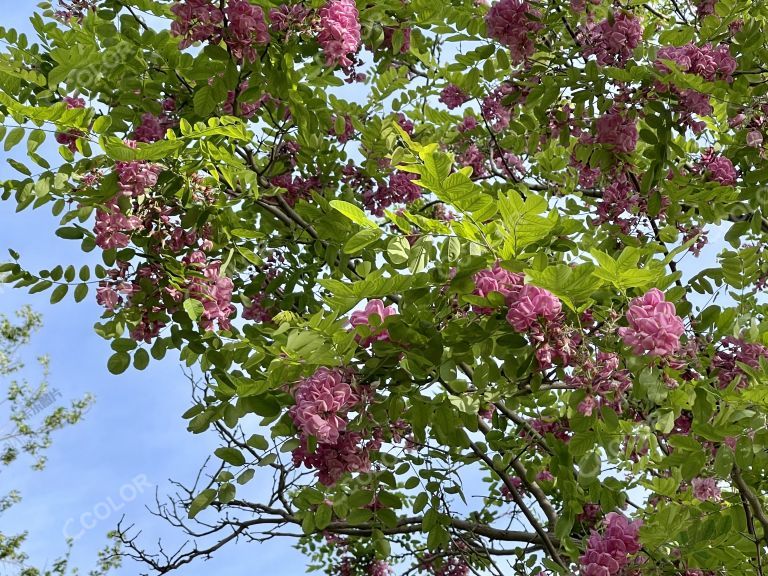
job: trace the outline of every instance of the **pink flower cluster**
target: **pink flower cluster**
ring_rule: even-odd
[[[462,556],[452,556],[451,557],[444,559],[442,564],[437,568],[433,568],[433,574],[436,576],[467,576],[470,574],[470,570],[469,566]]]
[[[680,348],[679,340],[685,330],[682,319],[677,314],[673,304],[665,300],[665,295],[660,290],[653,288],[643,296],[632,301],[626,315],[630,327],[621,327],[618,331],[625,344],[631,347],[634,353],[639,355],[646,354],[653,356],[668,356]]]
[[[104,205],[104,209],[98,209],[96,213],[94,229],[95,239],[96,245],[105,250],[124,248],[130,243],[130,233],[142,227],[142,221],[136,216],[126,216],[121,210],[116,199],[114,197]]]
[[[486,162],[486,158],[475,143],[471,143],[464,152],[457,157],[457,163],[464,167],[472,167],[472,179],[482,178],[487,175]]]
[[[596,124],[596,142],[600,144],[606,144],[612,147],[615,152],[622,153],[630,153],[634,151],[636,147],[638,139],[637,121],[633,119],[614,106],[610,109],[608,113],[597,119]]]
[[[517,332],[524,332],[529,330],[533,327],[542,319],[551,322],[556,321],[562,310],[562,305],[559,299],[547,290],[531,285],[525,285],[517,292],[512,294],[508,299],[509,310],[506,317],[508,321]]]
[[[235,57],[242,60],[255,61],[257,57],[256,47],[269,43],[270,38],[262,7],[251,4],[248,0],[228,0],[224,10],[209,0],[183,0],[172,6],[171,10],[175,17],[171,27],[171,34],[182,37],[180,48],[186,48],[196,42],[207,41],[217,45],[223,38]]]
[[[407,27],[398,29],[397,27],[389,26],[384,26],[383,33],[384,31],[384,36],[382,46],[387,49],[394,50],[393,40],[396,31],[401,30],[403,37],[402,44],[398,53],[405,54],[410,51],[411,37],[412,29]]]
[[[387,330],[379,327],[380,323],[384,321],[387,317],[398,314],[392,306],[385,307],[383,302],[378,299],[373,299],[368,302],[363,310],[356,311],[351,314],[350,323],[353,327],[362,326],[369,326],[371,329],[371,335],[363,339],[356,335],[356,339],[362,347],[367,347],[377,341],[389,340],[389,334]],[[371,325],[372,317],[378,317],[375,327]]]
[[[295,30],[300,31],[304,29],[308,18],[310,14],[309,8],[300,4],[283,4],[278,7],[270,9],[269,18],[270,24],[273,31],[283,33],[290,33]]]
[[[294,391],[295,405],[290,409],[290,414],[294,422],[304,435],[315,436],[320,444],[335,444],[339,439],[341,432],[346,430],[346,414],[359,400],[341,371],[321,367],[311,377],[301,380]]]
[[[613,177],[604,189],[596,210],[596,224],[610,223],[618,226],[622,233],[629,234],[632,227],[638,223],[638,218],[635,213],[640,205],[640,197],[630,181],[626,173],[622,172]]]
[[[172,6],[170,11],[176,16],[171,26],[171,34],[182,37],[180,48],[186,48],[196,42],[209,40],[213,43],[218,43],[221,39],[224,15],[220,9],[209,0],[184,0]]]
[[[227,44],[236,58],[254,62],[257,58],[256,47],[268,44],[270,40],[269,32],[265,21],[263,9],[259,6],[251,4],[249,0],[229,0],[225,12],[228,24],[227,31]]]
[[[354,432],[340,432],[337,440],[332,443],[319,443],[314,453],[308,451],[306,438],[302,437],[300,446],[292,452],[293,460],[295,466],[303,465],[308,468],[317,470],[319,482],[327,486],[332,486],[346,473],[360,472],[364,473],[370,471],[371,467],[370,454],[381,449],[381,440],[377,438],[366,442],[360,433]]]
[[[137,197],[145,194],[146,191],[156,185],[161,171],[160,166],[143,161],[131,161],[127,162],[117,162],[115,168],[118,177],[119,185],[122,195],[130,197]],[[131,147],[135,147],[135,142],[129,141],[126,143]]]
[[[621,402],[626,391],[630,389],[632,382],[629,371],[619,369],[620,362],[618,354],[599,351],[594,361],[590,359],[582,364],[577,372],[566,376],[565,380],[567,384],[572,385],[587,391],[587,396],[578,406],[579,411],[586,416],[591,416],[594,409],[604,405],[612,407],[617,413],[621,412]]]
[[[532,37],[543,28],[543,24],[539,21],[540,13],[525,0],[500,0],[492,5],[485,18],[488,35],[500,42],[509,48],[514,62],[519,63],[532,56],[535,50],[535,44]]]
[[[446,105],[450,109],[454,109],[464,104],[469,100],[469,96],[457,86],[453,84],[449,84],[440,92],[439,101]]]
[[[638,536],[638,531],[643,522],[639,520],[631,522],[622,514],[614,513],[608,513],[605,519],[605,529],[602,535],[593,530],[588,540],[587,549],[580,559],[580,563],[582,567],[582,576],[617,576],[629,563],[630,557],[638,552],[641,547]]]
[[[669,68],[664,64],[664,60],[672,61],[680,71],[701,76],[704,80],[713,81],[719,79],[731,82],[733,74],[738,67],[738,63],[730,54],[729,46],[722,44],[713,49],[712,44],[707,44],[701,47],[691,43],[684,46],[671,46],[660,49],[657,54],[655,65],[657,69],[663,72],[669,72]]]
[[[496,262],[491,269],[483,270],[474,275],[475,287],[473,294],[485,298],[490,294],[495,292],[501,294],[506,301],[521,290],[524,284],[524,275],[510,272],[501,267],[500,263]],[[494,308],[476,307],[473,309],[480,314],[494,314]]]
[[[83,136],[82,132],[75,130],[71,130],[66,132],[57,132],[55,135],[55,139],[58,143],[68,147],[71,152],[76,152],[77,148],[76,144],[79,137]],[[72,97],[66,96],[61,100],[65,103],[68,110],[84,108],[86,103],[84,99],[77,97]]]
[[[338,64],[346,68],[352,65],[349,55],[354,54],[358,51],[361,39],[361,29],[358,12],[354,0],[330,0],[319,10],[320,24],[320,30],[318,36],[318,41],[325,54],[326,66],[334,66]]]
[[[200,319],[201,326],[206,330],[214,330],[214,321],[221,330],[229,330],[231,326],[230,318],[235,312],[235,307],[231,304],[234,285],[232,279],[221,275],[221,261],[210,261],[202,251],[195,251],[184,259],[185,263],[198,273],[188,277],[186,287],[189,293],[189,297],[198,300],[203,306],[204,311]]]
[[[412,181],[418,178],[418,175],[397,170],[391,174],[388,183],[379,183],[375,189],[371,186],[365,188],[362,195],[362,200],[364,205],[368,211],[377,216],[384,216],[384,209],[394,204],[407,204],[413,202],[421,197],[421,188]]]
[[[394,572],[386,561],[382,560],[376,560],[369,566],[368,573],[369,576],[390,576],[394,574]]]
[[[629,13],[621,12],[612,15],[597,24],[588,24],[584,33],[584,56],[596,55],[597,63],[604,66],[618,66],[623,67],[632,55],[635,48],[641,44],[643,30],[640,20]]]
[[[712,367],[717,369],[718,383],[721,388],[726,388],[735,380],[736,388],[745,388],[748,384],[748,378],[744,371],[739,365],[743,364],[754,368],[759,368],[761,358],[768,361],[768,347],[755,343],[749,343],[741,339],[727,336],[720,344],[720,348],[712,361]]]
[[[708,149],[702,155],[701,159],[697,168],[700,170],[705,170],[710,180],[717,182],[725,186],[733,186],[737,183],[738,174],[731,160],[724,156],[718,155],[712,149]]]
[[[148,143],[162,140],[165,136],[167,129],[173,125],[173,121],[165,114],[160,116],[156,116],[150,113],[144,113],[141,118],[141,123],[136,129],[134,133],[134,139],[138,142],[143,142]]]
[[[716,481],[714,478],[694,478],[691,483],[694,497],[701,501],[705,501],[710,500],[715,501],[719,501],[721,497],[721,493]]]
[[[492,91],[493,92],[484,98],[480,107],[482,116],[494,132],[500,132],[506,129],[510,124],[512,113],[510,107],[503,102],[505,98],[514,92],[514,88],[507,84],[503,84]]]

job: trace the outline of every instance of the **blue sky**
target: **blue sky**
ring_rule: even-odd
[[[0,474],[0,493],[21,488],[25,500],[0,518],[0,528],[6,531],[30,530],[28,551],[37,566],[51,561],[66,550],[64,531],[78,538],[73,553],[73,562],[87,572],[106,540],[105,535],[123,515],[144,531],[146,544],[154,544],[159,536],[178,538],[177,532],[149,514],[144,507],[153,504],[156,486],[161,496],[172,491],[167,479],[171,478],[184,482],[194,479],[199,466],[217,445],[213,436],[191,436],[180,416],[190,406],[190,385],[171,354],[164,362],[153,362],[145,372],[130,371],[118,378],[107,373],[106,361],[111,352],[108,343],[95,334],[92,327],[102,313],[91,297],[79,305],[70,298],[52,307],[48,302],[49,294],[31,295],[5,287],[0,290],[0,313],[9,314],[25,303],[44,315],[45,326],[25,352],[30,365],[38,355],[47,354],[51,357],[50,385],[60,391],[65,402],[89,392],[96,396],[96,403],[82,424],[56,434],[46,470],[37,473],[22,464]],[[60,263],[80,265],[95,261],[95,255],[83,255],[76,242],[64,242],[53,235],[58,223],[47,208],[16,214],[14,202],[0,202],[0,261],[6,260],[7,248],[17,249],[28,269],[51,268]],[[255,567],[269,574],[304,574],[305,559],[286,542],[260,545],[231,546],[209,562],[193,564],[176,572],[184,576],[199,576],[212,573],[233,576],[252,575]],[[5,3],[3,9],[2,25],[31,33],[27,19],[33,8],[33,2]],[[12,176],[4,154],[0,151],[0,180]],[[135,576],[141,568],[136,564],[124,566],[116,573]]]

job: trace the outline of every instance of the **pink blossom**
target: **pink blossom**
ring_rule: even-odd
[[[182,37],[179,47],[183,49],[197,42],[207,40],[216,43],[220,42],[223,29],[224,15],[220,9],[209,0],[184,0],[173,5],[171,11],[175,17],[171,27],[171,34]]]
[[[306,437],[302,437],[300,446],[292,452],[294,466],[303,465],[308,468],[317,470],[319,482],[327,486],[333,486],[344,474],[357,472],[364,473],[371,470],[370,454],[379,450],[381,446],[381,441],[374,437],[372,441],[364,442],[361,434],[356,432],[340,432],[337,439],[330,443],[319,443],[314,453],[310,453],[307,447]]]
[[[295,405],[290,409],[290,414],[295,424],[304,434],[316,437],[319,443],[328,444],[335,444],[339,439],[340,433],[346,430],[346,413],[358,400],[350,385],[345,380],[343,375],[340,371],[321,367],[311,377],[301,380],[294,391]]]
[[[761,132],[756,130],[752,130],[747,134],[746,138],[746,142],[748,146],[756,148],[760,148],[763,143],[763,136]]]
[[[584,33],[585,39],[584,56],[595,55],[599,64],[605,66],[616,66],[623,67],[632,55],[633,51],[641,43],[643,30],[639,19],[627,12],[621,12],[612,15],[597,24],[588,24]]]
[[[719,388],[725,388],[735,381],[736,388],[745,388],[748,384],[748,378],[745,371],[738,365],[742,364],[758,369],[761,359],[768,360],[768,348],[760,344],[747,342],[739,338],[727,337],[722,340],[719,349],[712,361],[712,365],[717,371]]]
[[[256,47],[270,43],[270,38],[262,7],[251,4],[248,0],[229,0],[225,12],[227,20],[226,41],[235,57],[253,62],[257,59]]]
[[[635,298],[631,303],[626,315],[630,327],[619,328],[618,332],[625,344],[631,347],[634,353],[639,355],[646,354],[653,356],[666,356],[678,350],[680,345],[679,340],[685,330],[682,319],[677,314],[673,304],[664,300],[665,296],[660,290],[653,288],[641,298]]]
[[[380,560],[375,560],[370,566],[368,572],[369,576],[389,576],[395,573],[394,572],[386,561]]]
[[[383,26],[384,37],[382,46],[387,49],[394,50],[393,41],[396,30],[400,30],[402,33],[402,44],[398,53],[405,54],[410,51],[411,37],[411,28],[407,27],[403,28],[399,28],[391,26]]]
[[[522,289],[524,282],[524,276],[521,274],[510,272],[500,266],[500,262],[495,262],[492,268],[486,270],[482,270],[474,275],[475,289],[472,294],[486,298],[490,294],[495,292],[501,294],[505,300],[509,300],[513,295],[518,293]],[[475,307],[475,311],[481,314],[493,314],[494,308],[487,308]]]
[[[361,27],[359,21],[359,15],[354,0],[330,0],[319,10],[320,24],[320,31],[318,35],[318,41],[325,54],[327,66],[334,66],[338,64],[345,68],[351,66],[352,62],[349,58],[349,54],[355,54],[360,46],[361,34]]]
[[[607,114],[596,120],[597,143],[610,145],[617,153],[630,153],[635,150],[638,138],[638,134],[636,120],[630,118],[616,107],[612,107]]]
[[[197,251],[185,258],[185,263],[202,275],[189,276],[186,287],[189,293],[189,297],[200,301],[203,306],[203,312],[199,322],[205,330],[213,330],[215,321],[221,330],[229,330],[231,326],[230,317],[235,313],[235,309],[231,302],[234,285],[232,279],[225,276],[221,276],[220,271],[222,263],[218,260],[209,262],[207,257],[203,252]]]
[[[629,562],[630,556],[636,554],[641,548],[638,536],[638,531],[643,522],[639,520],[630,522],[624,515],[616,513],[608,513],[605,519],[605,528],[602,534],[592,531],[587,544],[587,549],[580,559],[583,576],[616,576]]]
[[[96,245],[105,250],[124,248],[130,243],[130,234],[141,227],[141,220],[135,216],[127,216],[123,214],[116,200],[117,199],[113,199],[104,204],[104,209],[97,209],[94,228],[95,239]]]
[[[362,201],[368,211],[377,216],[384,216],[384,209],[394,204],[409,203],[413,202],[421,197],[421,188],[412,181],[419,177],[412,173],[397,170],[390,175],[388,183],[380,182],[375,190],[371,187],[364,190],[362,196]]]
[[[167,117],[157,117],[150,113],[144,113],[141,118],[141,123],[136,129],[134,135],[134,139],[139,142],[146,142],[146,143],[158,141],[164,139],[168,123]]]
[[[472,167],[472,178],[481,178],[487,174],[487,171],[485,165],[486,159],[484,154],[479,149],[476,144],[472,143],[461,155],[457,156],[457,163],[464,167]]]
[[[461,133],[474,130],[478,125],[476,118],[473,116],[469,115],[464,117],[462,121],[457,125],[457,130]]]
[[[356,338],[362,347],[367,347],[376,341],[383,341],[389,339],[389,334],[387,330],[382,330],[378,325],[388,317],[397,314],[393,306],[385,307],[383,302],[378,299],[373,299],[368,302],[363,310],[351,313],[350,324],[354,327],[363,325],[371,327],[371,335],[367,338],[361,340],[358,335]],[[372,326],[370,320],[375,317],[378,317],[377,326]]]
[[[278,7],[270,9],[269,17],[270,25],[273,31],[280,32],[290,32],[294,30],[302,31],[306,24],[307,19],[310,13],[309,9],[301,4],[283,4]]]
[[[117,162],[115,167],[118,175],[119,185],[123,195],[133,197],[144,195],[147,189],[154,187],[157,183],[158,178],[161,168],[157,165],[142,161],[131,161],[129,162]]]
[[[453,84],[448,84],[440,93],[439,101],[445,104],[450,109],[458,108],[469,100],[469,96],[457,86]]]
[[[541,14],[525,0],[500,0],[492,5],[486,16],[485,20],[489,36],[500,42],[509,48],[514,62],[519,63],[532,56],[535,50],[535,45],[532,37],[544,27],[538,20]]]
[[[708,81],[721,79],[731,83],[733,74],[736,70],[738,65],[735,59],[730,54],[728,45],[722,44],[714,49],[710,43],[700,48],[692,43],[684,46],[673,46],[665,47],[659,50],[655,64],[656,68],[663,72],[669,72],[669,68],[664,64],[663,60],[670,60],[683,72],[698,75]]]
[[[737,181],[738,175],[732,162],[726,156],[716,156],[706,160],[704,164],[708,173],[709,178],[713,181],[717,182],[725,186],[733,186]]]
[[[561,313],[562,305],[559,299],[547,290],[531,285],[525,285],[517,293],[512,295],[508,300],[509,310],[507,314],[507,320],[517,332],[524,332],[532,328],[541,317],[548,322],[554,321]]]
[[[97,289],[96,298],[97,303],[109,310],[113,310],[121,303],[121,298],[117,290],[113,287],[103,281]]]
[[[713,478],[694,478],[692,481],[692,488],[694,497],[702,501],[712,500],[713,501],[719,501],[721,497],[720,490],[715,479]]]

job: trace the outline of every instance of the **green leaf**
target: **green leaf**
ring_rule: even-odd
[[[100,134],[106,133],[111,125],[112,121],[111,117],[107,115],[103,115],[98,117],[94,122],[92,128],[95,133]]]
[[[140,347],[134,354],[134,368],[138,370],[142,370],[146,369],[149,364],[150,360],[150,356],[146,349]]]
[[[203,314],[205,310],[204,306],[199,300],[188,298],[183,302],[183,307],[192,321],[197,321]]]
[[[366,229],[361,230],[349,239],[345,244],[343,250],[345,254],[356,254],[358,253],[368,246],[379,240],[381,233],[377,228],[376,230]]]
[[[22,140],[25,134],[25,130],[21,127],[16,127],[11,130],[8,134],[5,140],[4,145],[4,150],[8,152]]]
[[[235,466],[243,466],[246,462],[245,458],[242,453],[238,449],[230,447],[223,447],[215,450],[215,455],[228,464]]]
[[[68,292],[69,286],[65,284],[58,285],[52,292],[50,299],[51,305],[59,302],[65,297]]]
[[[561,299],[568,306],[576,312],[576,304],[588,300],[603,284],[600,278],[593,275],[595,267],[591,262],[573,267],[563,264],[548,267],[543,270],[526,270],[526,275],[530,277],[533,284],[548,290]]]
[[[117,352],[110,357],[107,364],[108,369],[112,374],[117,375],[124,373],[130,365],[131,361],[130,355],[126,352]]]
[[[408,262],[411,248],[410,244],[406,238],[401,236],[396,236],[389,241],[387,248],[387,254],[391,262],[396,265],[403,264]]]
[[[378,231],[379,227],[376,223],[368,219],[363,211],[356,206],[347,202],[339,200],[334,200],[329,203],[333,208],[345,216],[353,222],[365,228]]]
[[[205,490],[195,497],[191,503],[188,510],[188,518],[193,519],[201,511],[213,502],[218,492],[213,488]]]

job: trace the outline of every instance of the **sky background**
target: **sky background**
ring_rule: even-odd
[[[73,548],[73,563],[85,572],[94,566],[97,553],[106,543],[106,533],[114,528],[121,515],[143,530],[148,548],[161,536],[178,543],[178,532],[147,512],[145,506],[154,504],[156,486],[160,496],[172,492],[169,478],[186,483],[193,481],[201,464],[218,445],[215,435],[196,436],[188,433],[181,415],[191,404],[189,383],[171,352],[163,362],[153,361],[144,373],[131,369],[118,378],[108,373],[105,364],[111,352],[109,344],[92,330],[103,310],[95,304],[93,290],[85,301],[77,305],[70,296],[55,306],[49,304],[50,293],[32,295],[0,285],[0,313],[9,315],[26,303],[44,315],[44,327],[23,352],[31,382],[35,383],[34,358],[46,354],[51,358],[50,386],[62,392],[59,402],[67,402],[90,392],[97,400],[82,423],[56,434],[46,470],[37,473],[21,462],[0,474],[0,493],[20,488],[24,501],[0,517],[0,530],[9,533],[25,529],[30,532],[27,549],[35,566],[49,563],[66,551],[65,528],[72,537],[83,532],[81,517],[85,513],[84,524],[91,527],[97,516],[104,518],[82,534]],[[97,262],[97,250],[89,255],[81,253],[78,242],[62,241],[53,234],[58,225],[48,206],[15,214],[15,202],[0,202],[0,261],[7,261],[7,248],[17,249],[29,270],[50,269],[61,263],[79,265]],[[240,545],[237,550],[225,549],[208,562],[198,562],[175,572],[182,576],[222,575],[243,576],[255,573],[304,574],[305,559],[285,541],[260,545]],[[28,22],[34,2],[2,2],[2,25],[35,36]],[[0,180],[18,176],[6,163],[7,154],[0,150]],[[140,572],[139,564],[126,564],[115,573],[134,576]],[[46,157],[56,159],[56,151]],[[0,574],[6,573],[0,563]]]
[[[155,488],[161,496],[172,491],[169,478],[187,483],[194,479],[200,465],[218,445],[216,435],[196,436],[188,433],[180,416],[190,405],[190,385],[172,353],[162,362],[153,361],[144,373],[130,369],[120,377],[109,375],[105,364],[111,352],[108,343],[96,335],[92,327],[102,313],[91,293],[84,303],[75,304],[70,295],[54,307],[49,304],[50,293],[34,295],[0,286],[0,313],[9,314],[26,303],[44,315],[45,326],[24,352],[28,364],[34,365],[34,357],[45,354],[51,357],[50,386],[61,392],[63,402],[91,393],[97,400],[81,424],[57,433],[46,470],[37,473],[21,464],[0,473],[0,492],[22,489],[24,501],[0,517],[0,529],[7,533],[27,529],[30,533],[27,549],[34,565],[44,565],[66,552],[65,528],[71,536],[82,534],[73,550],[73,564],[87,572],[106,541],[105,535],[123,515],[144,532],[144,542],[150,547],[160,536],[178,542],[178,532],[147,512],[145,506],[154,504]],[[98,250],[89,255],[81,253],[78,242],[64,241],[53,235],[59,220],[50,215],[49,207],[14,215],[15,202],[0,202],[0,261],[5,261],[8,247],[20,252],[23,265],[29,270],[49,269],[57,265],[97,263]],[[221,575],[236,576],[257,573],[288,575],[304,573],[305,559],[287,542],[275,542],[262,545],[230,545],[208,562],[197,562],[175,573],[184,576]],[[32,29],[27,20],[33,9],[32,2],[3,2],[2,25],[29,33]],[[689,273],[714,265],[715,250],[722,245],[722,230],[716,229],[710,234],[710,248],[701,259],[686,257],[681,268]],[[105,516],[108,508],[121,508],[83,532],[82,514]],[[15,174],[5,161],[7,155],[0,150],[0,181]],[[127,563],[117,574],[137,575],[141,566]],[[131,485],[143,491],[137,498],[126,501],[120,495],[134,495]],[[90,527],[93,516],[88,516],[85,523]],[[47,157],[57,158],[55,150]],[[0,563],[0,576],[5,573]]]

